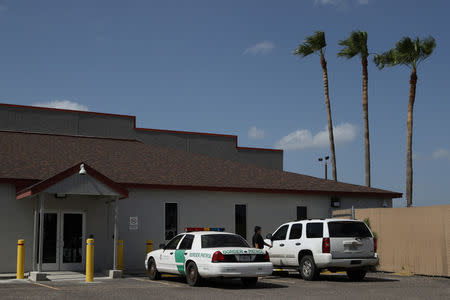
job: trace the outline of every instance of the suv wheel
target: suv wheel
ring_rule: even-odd
[[[195,263],[191,261],[187,266],[186,271],[186,277],[187,283],[191,286],[199,286],[201,283],[202,278],[200,276],[198,272],[198,269]]]
[[[157,271],[155,260],[152,258],[149,259],[148,268],[148,276],[150,280],[157,280],[161,278],[161,273]]]
[[[309,255],[305,255],[301,260],[300,265],[300,274],[303,279],[309,281],[317,279],[318,275],[319,275],[319,271],[315,264],[313,257],[313,256]]]
[[[366,270],[348,270],[347,272],[347,276],[353,281],[362,281],[364,278],[366,274]]]

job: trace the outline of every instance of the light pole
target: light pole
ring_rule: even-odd
[[[324,160],[325,163],[324,164],[325,175],[325,179],[328,179],[327,170],[327,161],[329,160],[329,156],[325,156],[324,158],[318,158],[318,160],[321,164]]]

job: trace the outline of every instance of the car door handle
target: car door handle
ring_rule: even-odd
[[[185,251],[184,255],[188,255],[187,251],[186,253]]]
[[[281,244],[278,246],[283,247],[284,247],[284,244]]]
[[[294,244],[298,246],[302,244],[298,242],[299,243],[296,243]]]
[[[173,252],[170,252],[170,255],[173,255]]]

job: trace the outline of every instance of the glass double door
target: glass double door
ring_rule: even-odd
[[[85,215],[83,212],[61,211],[45,211],[44,216],[43,252],[42,266],[44,271],[61,270],[83,270],[84,266],[85,241]],[[39,258],[39,254],[36,256]]]

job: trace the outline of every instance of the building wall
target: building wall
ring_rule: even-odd
[[[0,105],[0,130],[6,130],[30,132],[72,135],[80,135],[119,138],[134,138],[134,119],[127,117],[91,114],[80,112],[53,110],[48,110],[8,106]]]
[[[185,227],[224,227],[226,231],[235,232],[235,213],[234,208],[236,204],[247,204],[247,240],[251,241],[254,225],[262,226],[264,235],[273,232],[280,224],[296,219],[296,206],[307,206],[308,218],[326,218],[331,216],[330,197],[326,196],[305,195],[223,192],[201,191],[157,190],[131,189],[128,198],[120,201],[120,239],[124,239],[124,266],[126,271],[143,271],[146,245],[146,240],[151,239],[154,244],[154,249],[158,249],[158,244],[165,243],[164,231],[165,219],[165,203],[178,203],[178,232],[182,232]],[[341,200],[346,205],[380,207],[384,199],[367,199],[346,197]],[[139,225],[137,230],[129,230],[129,217],[138,217]]]
[[[135,117],[129,116],[111,115],[70,111],[33,108],[0,104],[0,130],[6,130],[53,134],[75,135],[130,139],[136,139],[148,144],[156,145],[228,160],[233,160],[262,167],[283,170],[283,152],[242,148],[237,147],[237,137],[229,135],[218,135],[187,133],[172,131],[135,129]]]
[[[236,204],[247,204],[247,240],[251,241],[254,225],[262,226],[264,234],[271,233],[282,223],[296,219],[296,206],[307,206],[308,218],[325,218],[331,216],[330,197],[310,195],[249,193],[202,191],[164,190],[131,189],[129,198],[120,200],[119,219],[119,238],[124,240],[125,247],[124,256],[125,271],[143,271],[143,262],[147,239],[153,239],[155,250],[160,243],[164,243],[165,203],[178,203],[178,232],[182,232],[185,227],[223,227],[230,232],[235,232],[235,213],[234,208]],[[16,271],[17,239],[25,239],[26,247],[26,256],[25,271],[32,270],[34,210],[39,208],[37,197],[15,200],[15,186],[7,184],[0,184],[0,237],[4,242],[0,257],[0,273]],[[113,236],[113,209],[111,198],[98,196],[67,196],[67,198],[56,198],[50,194],[45,198],[45,209],[52,210],[82,211],[86,213],[86,239],[92,234],[95,240],[95,267],[96,271],[109,270],[112,266]],[[379,207],[387,200],[390,204],[391,199],[368,199],[347,197],[341,199],[342,208],[351,207]],[[129,217],[138,216],[139,225],[137,230],[129,230]]]
[[[20,238],[25,240],[25,269],[30,271],[32,260],[33,230],[34,214],[35,201],[28,199],[16,200],[16,191],[14,185],[6,184],[0,184],[0,236],[2,243],[1,242],[0,259],[0,272],[15,272],[17,263],[17,242]]]

